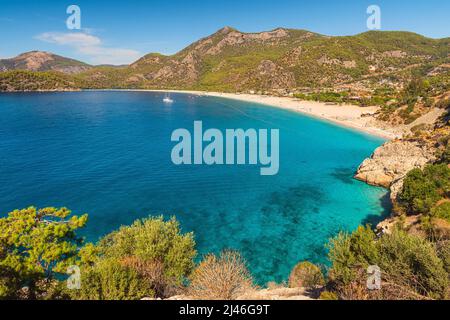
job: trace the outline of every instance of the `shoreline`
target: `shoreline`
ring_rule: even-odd
[[[374,120],[372,116],[363,117],[363,115],[373,115],[378,111],[379,107],[361,107],[349,104],[335,105],[331,105],[321,102],[300,100],[296,98],[288,97],[280,97],[251,94],[240,94],[202,91],[180,90],[164,90],[142,89],[101,89],[99,90],[84,90],[87,91],[120,91],[143,92],[177,93],[201,96],[217,97],[259,104],[266,106],[279,108],[311,116],[323,120],[329,121],[335,124],[362,132],[385,139],[388,141],[401,138],[402,134],[398,132],[377,126],[373,123]]]
[[[301,100],[293,97],[280,97],[264,95],[227,93],[189,90],[139,89],[83,89],[75,90],[29,91],[29,93],[38,92],[49,92],[53,93],[62,92],[78,92],[87,91],[110,92],[148,92],[171,93],[176,93],[223,98],[258,104],[265,106],[278,108],[302,114],[330,122],[336,125],[356,130],[367,134],[385,139],[389,141],[402,138],[403,134],[402,131],[397,131],[392,128],[383,127],[372,117],[379,109],[379,107],[361,107],[349,104],[329,104],[321,102]]]
[[[344,127],[349,128],[386,139],[391,140],[402,137],[400,135],[390,131],[369,125],[369,119],[361,117],[364,114],[374,114],[378,109],[378,107],[370,107],[364,108],[353,105],[327,105],[326,103],[311,101],[300,100],[295,98],[285,97],[264,96],[260,95],[216,93],[205,93],[204,95],[261,104],[267,106],[275,107],[299,113],[323,120],[325,120]]]

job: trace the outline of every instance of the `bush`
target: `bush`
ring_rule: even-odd
[[[151,288],[149,283],[136,271],[131,268],[122,265],[113,259],[102,259],[93,267],[84,268],[82,275],[82,282],[81,289],[76,291],[71,291],[73,298],[83,300],[139,300],[146,297],[153,297],[154,293]]]
[[[322,273],[319,267],[309,262],[302,262],[297,265],[293,269],[289,278],[289,288],[302,288],[313,289],[317,287],[326,284]]]
[[[205,258],[193,272],[190,285],[188,289],[188,294],[196,299],[209,300],[233,300],[244,294],[247,290],[252,289],[253,283],[252,279],[245,262],[239,253],[231,251],[226,251],[217,256],[208,254]]]
[[[166,222],[162,217],[154,218],[136,221],[133,225],[121,228],[120,230],[109,235],[101,241],[99,247],[104,256],[114,258],[120,261],[131,258],[135,258],[144,263],[150,262],[153,264],[161,263],[168,284],[181,285],[190,274],[194,266],[194,259],[196,255],[194,238],[192,233],[182,234],[178,223],[175,218]]]
[[[440,204],[431,210],[431,212],[432,216],[438,218],[443,219],[449,222],[450,222],[450,201],[448,201],[441,204]]]
[[[449,285],[449,276],[445,270],[443,262],[438,255],[435,246],[430,242],[417,236],[407,234],[405,231],[396,230],[390,235],[386,235],[382,237],[377,244],[380,259],[377,264],[386,275],[388,275],[390,280],[400,285],[403,285],[422,295],[432,298],[444,298]]]
[[[323,291],[320,295],[319,299],[322,300],[338,300],[338,295],[333,292],[327,291]]]
[[[331,240],[329,254],[332,265],[329,273],[331,284],[343,299],[367,299],[376,296],[386,299],[423,298],[445,298],[449,287],[449,275],[444,268],[444,263],[439,256],[433,243],[419,237],[411,235],[396,228],[392,234],[384,234],[377,241],[373,232],[368,228],[360,228],[351,235],[342,234]],[[382,292],[374,293],[367,292],[365,284],[367,277],[365,271],[369,265],[378,265],[382,272]]]
[[[350,235],[345,233],[341,233],[336,237],[330,240],[328,247],[329,249],[329,258],[332,264],[329,274],[330,280],[339,284],[347,284],[354,280],[357,275],[357,271],[360,267],[366,269],[369,265],[373,265],[378,259],[378,253],[375,242],[375,233],[371,230],[369,226],[365,227],[360,226],[354,233]]]
[[[449,275],[450,275],[450,240],[446,240],[448,241],[444,241],[437,244],[437,251],[439,256],[443,263],[444,267],[444,268]]]
[[[445,164],[440,164],[438,165],[428,165],[424,170],[416,169],[410,171],[404,181],[403,189],[399,196],[399,203],[400,207],[404,208],[408,214],[428,214],[433,207],[440,200],[447,196],[450,190],[450,168]]]
[[[426,93],[429,88],[429,83],[420,78],[413,78],[404,89],[401,94],[401,103],[414,106],[416,102],[417,102],[419,97],[426,97]]]
[[[91,294],[86,293],[80,298],[87,297],[95,299],[99,296],[106,296],[113,299],[130,299],[142,295],[148,297],[157,297],[164,298],[173,294],[176,289],[184,285],[194,266],[195,244],[192,233],[182,234],[178,223],[174,218],[166,222],[162,217],[154,218],[136,221],[133,225],[125,227],[107,236],[95,247],[86,246],[82,251],[81,258],[83,265],[82,272],[90,275],[87,282],[83,286],[93,287],[82,289]],[[120,276],[124,276],[127,281],[135,281],[135,284],[130,284],[130,288],[124,287],[125,293],[121,295],[118,290],[114,291],[116,287],[123,287]],[[114,277],[111,283],[107,281],[106,276]],[[108,263],[112,264],[112,268],[106,267]]]

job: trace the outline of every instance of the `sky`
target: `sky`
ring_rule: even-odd
[[[367,31],[367,8],[371,5],[378,5],[381,10],[381,30],[391,30],[410,31],[434,38],[450,37],[450,0],[370,0],[238,0],[131,0],[123,1],[111,0],[107,1],[97,0],[0,0],[0,58],[9,58],[24,52],[35,50],[47,51],[93,64],[128,64],[151,52],[157,52],[165,54],[174,54],[193,42],[212,33],[225,26],[231,26],[243,32],[257,32],[271,30],[279,27],[305,29],[327,35],[352,35]],[[67,28],[66,21],[70,15],[66,12],[69,5],[77,5],[81,10],[81,30],[71,30]]]

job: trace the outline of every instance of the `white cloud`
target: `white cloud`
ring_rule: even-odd
[[[43,33],[37,36],[36,35],[36,39],[47,42],[62,45],[68,45],[76,47],[91,46],[97,46],[101,44],[101,40],[97,37],[88,34],[82,33],[60,33],[46,32],[48,33]]]
[[[46,42],[64,46],[69,46],[75,49],[79,54],[87,56],[91,64],[113,64],[117,65],[124,64],[128,64],[134,62],[142,56],[140,52],[132,49],[116,48],[104,47],[100,38],[86,33],[67,33],[47,32],[34,37],[37,39]]]

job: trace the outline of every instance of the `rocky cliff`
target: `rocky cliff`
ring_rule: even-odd
[[[408,172],[416,168],[422,168],[427,164],[436,160],[436,151],[434,147],[425,141],[415,140],[395,140],[386,143],[375,151],[371,158],[365,160],[358,169],[355,178],[372,185],[379,186],[391,189],[391,199],[395,200],[402,187],[402,183],[404,178]]]

